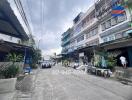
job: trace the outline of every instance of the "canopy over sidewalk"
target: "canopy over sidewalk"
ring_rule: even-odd
[[[3,34],[4,34],[15,37],[20,38],[23,40],[27,40],[28,39],[28,35],[27,34],[23,28],[19,21],[15,15],[11,7],[10,8],[10,4],[6,1],[8,0],[0,0],[0,33]]]

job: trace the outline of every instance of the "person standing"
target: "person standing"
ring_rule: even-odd
[[[121,63],[123,67],[123,68],[127,68],[127,62],[125,57],[123,56],[121,56],[120,59]]]

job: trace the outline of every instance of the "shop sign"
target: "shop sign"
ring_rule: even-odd
[[[84,57],[84,52],[80,53],[79,52],[79,57]]]

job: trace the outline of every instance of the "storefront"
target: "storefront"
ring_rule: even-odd
[[[132,67],[132,59],[131,61],[132,57],[132,38],[130,37],[125,37],[127,38],[123,38],[112,41],[105,43],[101,44],[100,47],[101,48],[106,51],[109,52],[114,53],[112,54],[116,53],[118,55],[116,56],[117,62],[117,66],[121,66],[120,59],[121,56],[124,56],[125,57],[127,61],[127,65],[128,67]]]
[[[80,61],[81,61],[86,64],[89,63],[93,62],[92,61],[93,56],[94,57],[95,50],[97,50],[98,46],[94,45],[96,46],[90,46],[78,49],[78,53]]]
[[[27,57],[24,58],[26,59],[24,60],[31,58],[31,56],[34,50],[32,47],[19,44],[5,41],[0,41],[0,62],[2,62],[6,60],[6,55],[9,53],[13,53],[20,54]]]

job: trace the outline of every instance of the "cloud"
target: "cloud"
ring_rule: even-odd
[[[59,54],[57,53],[61,52],[61,48],[56,48],[52,49],[48,50],[50,51],[42,50],[43,56],[44,56],[47,55],[45,56],[54,55],[54,53]]]
[[[72,21],[78,14],[81,11],[85,12],[88,8],[93,2],[92,0],[37,0],[37,3],[36,0],[23,0],[24,7],[26,12],[28,13],[28,17],[31,17],[31,22],[29,23],[33,25],[33,33],[36,38],[41,40],[40,43],[40,48],[42,49],[43,53],[43,54],[47,54],[49,55],[53,53],[53,50],[55,53],[55,51],[59,53],[61,49],[61,34],[67,30],[68,28],[72,26]],[[43,23],[42,21],[43,18]],[[43,8],[42,6],[43,4]],[[43,11],[43,15],[42,13]]]

